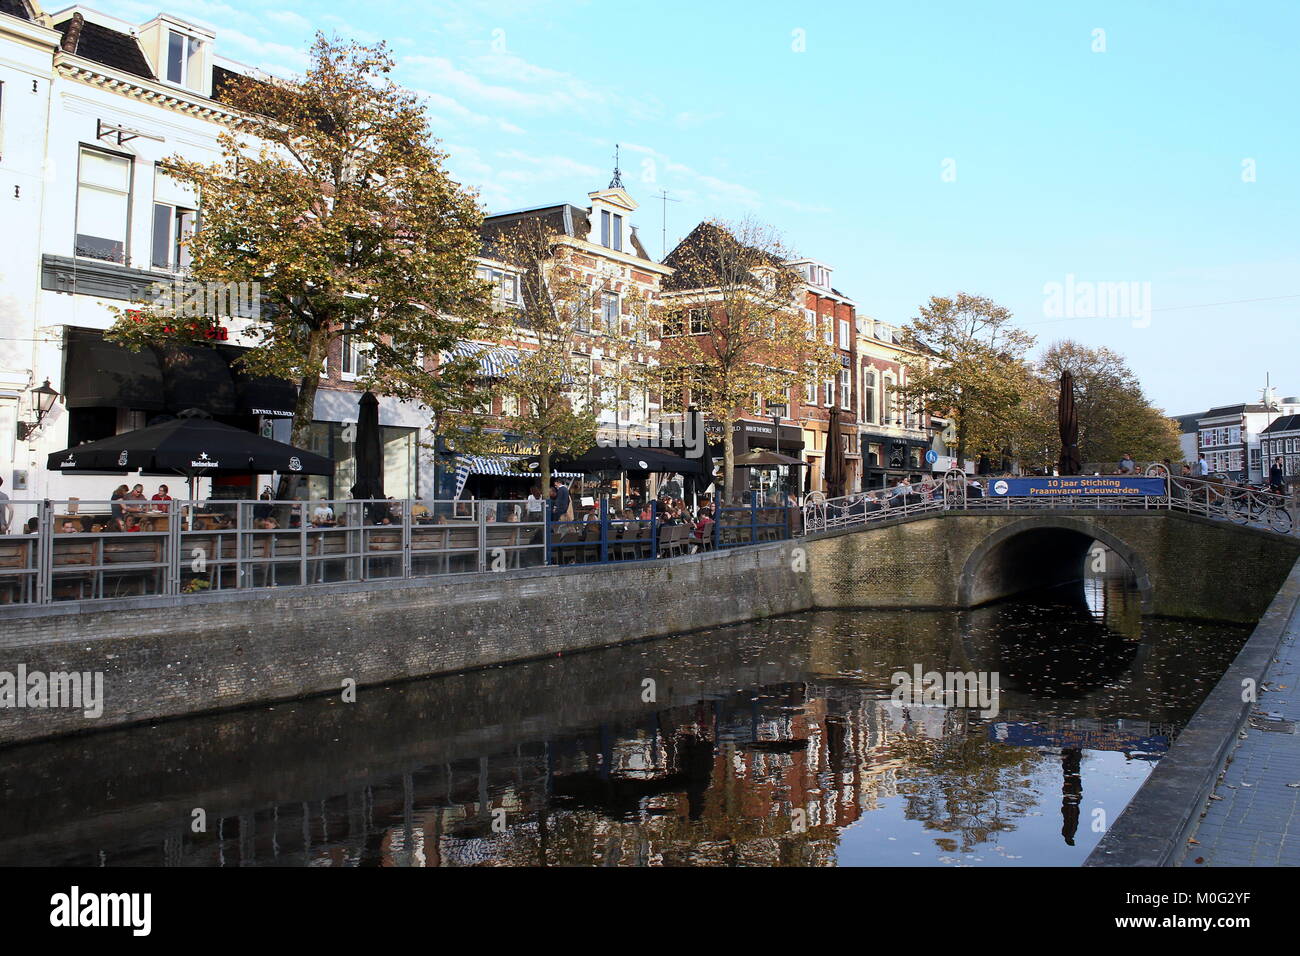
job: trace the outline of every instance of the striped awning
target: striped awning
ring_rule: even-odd
[[[517,455],[489,456],[463,455],[457,459],[457,469],[458,475],[464,469],[465,475],[474,474],[513,477],[521,477],[538,476],[539,470],[522,467],[521,463],[527,461],[528,456]],[[552,470],[552,477],[575,478],[583,477],[583,473],[579,472]]]
[[[477,359],[479,364],[479,374],[485,378],[501,378],[520,361],[519,353],[513,349],[476,342],[464,342],[457,345],[443,354],[448,358],[461,359]]]

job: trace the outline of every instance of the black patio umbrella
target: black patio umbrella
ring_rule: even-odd
[[[556,460],[553,465],[569,471],[580,471],[585,473],[612,472],[680,473],[684,476],[692,474],[706,474],[703,458],[687,458],[652,448],[641,448],[618,446],[598,446],[576,458]]]
[[[1061,451],[1058,463],[1058,473],[1063,476],[1078,475],[1081,469],[1078,444],[1079,423],[1073,376],[1070,370],[1066,369],[1061,376],[1058,403],[1058,428],[1061,441]]]
[[[184,476],[193,485],[194,478],[221,475],[277,472],[308,475],[327,475],[333,473],[333,463],[329,458],[214,421],[203,412],[191,409],[176,418],[109,438],[69,448],[49,455],[46,465],[51,472],[123,474],[138,471],[150,474]]]
[[[378,500],[384,498],[384,459],[382,435],[379,422],[379,401],[372,392],[366,391],[360,398],[355,447],[356,481],[351,490],[352,498],[362,500]]]

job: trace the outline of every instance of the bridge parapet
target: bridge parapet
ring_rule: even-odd
[[[1081,580],[1094,542],[1099,542],[1130,566],[1141,592],[1144,614],[1253,623],[1264,610],[1300,554],[1300,538],[1164,507],[1106,507],[1055,502],[1050,506],[997,502],[994,507],[944,508],[942,500],[899,508],[868,522],[842,523],[822,531],[810,530],[806,538],[815,604],[821,607],[901,608],[906,607],[969,608],[1031,589]]]

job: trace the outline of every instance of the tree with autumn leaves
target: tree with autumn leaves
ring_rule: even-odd
[[[202,164],[174,155],[167,164],[168,175],[198,192],[201,203],[201,228],[189,239],[190,279],[201,282],[259,282],[263,310],[244,332],[254,345],[242,360],[251,373],[284,377],[299,385],[291,440],[305,445],[318,386],[332,344],[345,337],[367,356],[359,386],[425,405],[434,417],[452,419],[480,403],[477,363],[470,358],[436,363],[437,356],[478,332],[490,318],[488,285],[474,274],[482,216],[474,195],[450,178],[419,100],[389,78],[394,62],[383,44],[371,47],[331,40],[318,33],[305,76],[287,80],[230,79],[219,98],[236,116],[220,136],[221,160]],[[132,348],[189,337],[203,345],[205,329],[143,304],[121,315],[109,334]]]
[[[899,389],[905,400],[932,414],[951,417],[957,432],[957,460],[980,455],[1018,459],[1025,468],[1050,467],[1058,453],[1057,406],[1061,374],[1068,368],[1075,377],[1082,460],[1100,467],[1115,462],[1127,451],[1141,460],[1175,459],[1179,453],[1177,430],[1172,421],[1146,399],[1136,377],[1120,355],[1104,347],[1092,348],[1070,341],[1056,342],[1035,361],[1029,357],[1035,337],[1013,325],[1011,311],[987,298],[961,293],[951,297],[932,297],[904,332],[905,343],[921,357],[909,364],[907,384]]]
[[[706,418],[723,424],[725,500],[738,497],[734,482],[735,452],[731,423],[759,396],[768,402],[788,403],[791,390],[838,376],[840,365],[837,352],[806,320],[803,308],[805,277],[788,264],[794,257],[773,229],[751,219],[734,224],[712,221],[699,224],[663,261],[676,270],[665,286],[668,301],[660,309],[662,335],[658,364],[652,371],[663,395],[662,408],[670,408],[673,397],[689,390],[691,401]]]
[[[581,455],[596,443],[599,413],[615,408],[631,389],[646,387],[643,375],[632,371],[635,345],[648,341],[649,310],[646,298],[631,287],[622,287],[615,272],[592,274],[576,261],[577,252],[561,233],[541,219],[524,219],[494,233],[486,241],[485,256],[518,274],[518,304],[500,309],[502,338],[516,339],[516,355],[491,386],[503,400],[505,428],[536,448],[543,487],[549,486],[554,458]],[[619,309],[611,327],[601,328],[603,295],[617,291]],[[599,341],[600,359],[593,358],[592,343]]]

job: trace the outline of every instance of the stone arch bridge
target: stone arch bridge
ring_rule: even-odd
[[[934,511],[811,534],[804,539],[812,581],[813,602],[817,607],[920,608],[971,608],[1028,591],[1082,580],[1095,542],[1100,542],[1129,566],[1135,576],[1145,614],[1253,623],[1261,616],[1300,555],[1300,538],[1170,510],[1024,507],[981,511],[954,510]]]

